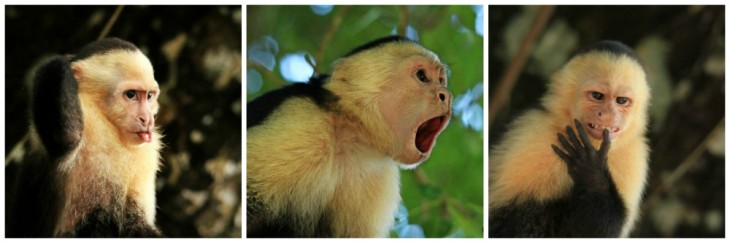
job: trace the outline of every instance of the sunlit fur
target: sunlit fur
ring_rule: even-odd
[[[409,42],[394,42],[344,58],[336,62],[331,78],[325,87],[339,98],[332,110],[324,110],[306,98],[291,98],[286,101],[261,125],[250,128],[247,132],[247,180],[249,191],[266,206],[264,214],[274,218],[288,211],[296,213],[293,219],[304,236],[315,231],[314,226],[323,214],[331,220],[332,237],[386,237],[394,221],[394,214],[400,201],[398,165],[414,167],[429,156],[417,158],[409,157],[402,153],[404,136],[415,132],[417,119],[450,113],[451,97],[448,93],[448,104],[436,105],[437,96],[432,93],[437,89],[445,90],[445,86],[433,84],[427,89],[421,89],[406,83],[419,83],[411,77],[412,65],[416,64],[429,65],[434,78],[446,71],[436,55],[420,46]],[[403,117],[402,123],[410,126],[407,131],[398,131],[402,126],[387,120],[393,113]],[[404,72],[409,78],[397,79]],[[402,159],[418,160],[404,163]],[[397,101],[391,98],[402,97]],[[408,144],[414,146],[411,139]],[[413,62],[413,57],[420,61]]]
[[[627,221],[622,229],[621,237],[628,236],[638,216],[642,191],[646,183],[649,149],[644,135],[647,129],[647,111],[650,94],[643,69],[636,61],[626,56],[619,56],[605,52],[590,52],[574,58],[554,75],[542,103],[547,111],[529,110],[510,125],[503,141],[496,146],[490,154],[489,167],[489,208],[496,208],[515,202],[522,202],[526,200],[547,201],[566,196],[573,183],[567,172],[566,164],[550,148],[550,144],[558,144],[556,133],[565,133],[565,127],[574,124],[573,119],[582,120],[590,110],[585,93],[589,91],[585,88],[596,82],[609,87],[607,92],[632,94],[631,105],[620,109],[623,128],[617,138],[613,140],[608,156],[608,167],[619,193],[625,204],[627,211]],[[593,144],[597,149],[601,141],[591,138]]]
[[[104,54],[96,55],[72,64],[74,75],[79,85],[79,98],[83,114],[84,129],[80,146],[65,160],[59,164],[60,173],[65,175],[58,178],[67,178],[62,182],[65,198],[64,206],[54,233],[59,236],[74,229],[86,213],[98,207],[110,209],[119,216],[127,210],[141,210],[146,223],[154,228],[155,210],[155,178],[159,165],[159,151],[162,146],[159,133],[156,128],[152,129],[152,140],[148,143],[134,143],[125,139],[121,131],[131,123],[137,120],[135,109],[144,109],[143,107],[135,106],[122,102],[123,90],[133,87],[153,90],[158,89],[149,60],[139,51],[115,50]],[[156,114],[158,106],[155,96],[147,108]],[[136,205],[134,209],[129,209],[130,203]]]

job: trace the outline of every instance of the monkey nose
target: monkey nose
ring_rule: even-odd
[[[452,103],[452,98],[453,98],[451,94],[448,90],[439,90],[437,95],[439,100],[440,100],[441,104],[442,105],[446,106],[451,107]]]
[[[148,127],[153,122],[153,118],[148,116],[144,116],[144,115],[139,117],[140,124],[144,127]]]
[[[450,93],[447,91],[439,90],[438,93],[438,98],[443,102],[448,102],[448,101],[451,97]]]

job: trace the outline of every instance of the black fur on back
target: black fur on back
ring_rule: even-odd
[[[324,85],[328,80],[329,82],[330,75],[328,74],[319,74],[315,73],[309,80],[308,83],[311,85],[320,86],[320,87]]]
[[[279,89],[268,92],[247,103],[247,129],[259,125],[285,101],[290,98],[297,97],[302,97],[309,98],[319,106],[324,109],[329,109],[338,98],[330,91],[321,86],[325,83],[329,76],[325,75],[316,78],[310,79],[310,83],[302,83],[292,84]]]
[[[164,236],[157,229],[146,224],[142,214],[138,209],[140,207],[135,203],[130,201],[128,206],[130,209],[125,210],[124,214],[120,215],[112,210],[98,207],[86,214],[79,224],[77,224],[74,230],[63,236],[67,237],[90,238],[107,238],[111,237],[116,238],[124,237],[128,238],[132,237],[143,238],[155,238]]]
[[[323,238],[335,237],[332,235],[333,231],[330,224],[332,224],[329,212],[320,214],[315,226],[311,231],[304,231],[295,223],[296,221],[293,215],[289,211],[272,219],[256,220],[248,221],[247,232],[246,237],[251,238]]]
[[[70,61],[73,62],[85,59],[90,57],[94,55],[106,53],[110,51],[119,49],[126,50],[134,51],[139,49],[135,45],[129,42],[122,40],[118,38],[108,38],[90,43],[83,47]]]
[[[35,125],[36,131],[41,139],[43,145],[49,155],[55,158],[61,156],[76,147],[81,139],[83,128],[83,115],[80,103],[77,96],[78,92],[78,86],[71,69],[69,61],[63,56],[55,56],[47,61],[38,69],[33,82],[33,94],[31,97],[31,115]]]

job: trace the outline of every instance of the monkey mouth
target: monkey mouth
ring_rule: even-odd
[[[603,138],[603,131],[604,129],[608,129],[609,133],[609,137],[610,139],[614,139],[618,134],[621,130],[619,127],[611,126],[606,126],[588,122],[587,124],[589,128],[587,132],[594,138],[600,140],[604,139]]]
[[[415,144],[417,149],[423,154],[427,154],[432,148],[434,144],[436,138],[445,127],[447,125],[449,117],[449,113],[445,115],[439,116],[428,120],[419,126],[416,132]]]
[[[142,132],[137,132],[137,134],[141,140],[148,143],[151,142],[152,136],[152,132],[150,131],[144,131]]]

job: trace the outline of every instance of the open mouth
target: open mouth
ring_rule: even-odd
[[[416,132],[416,136],[415,143],[418,150],[422,153],[427,153],[432,147],[436,138],[440,132],[445,126],[447,122],[448,115],[445,115],[433,118],[425,122],[419,126]]]
[[[603,139],[603,134],[602,134],[604,129],[608,129],[609,133],[609,137],[612,139],[616,137],[616,135],[622,130],[618,127],[609,126],[605,126],[593,123],[588,122],[588,128],[589,126],[588,132],[591,136],[597,139]]]

